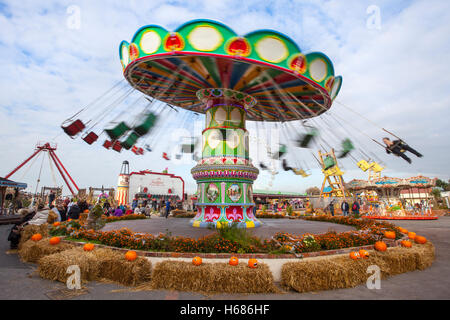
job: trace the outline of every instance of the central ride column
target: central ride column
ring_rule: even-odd
[[[254,203],[252,186],[260,171],[250,163],[249,156],[249,135],[245,127],[246,115],[247,110],[253,107],[257,101],[252,97],[244,93],[227,89],[212,88],[214,89],[202,89],[197,92],[197,96],[204,104],[205,117],[206,121],[204,130],[202,134],[202,158],[191,171],[193,178],[197,181],[198,191],[197,215],[191,220],[191,225],[195,227],[203,227],[214,226],[219,228],[230,223],[236,223],[238,227],[247,228],[257,227],[262,223],[254,217],[253,212]]]

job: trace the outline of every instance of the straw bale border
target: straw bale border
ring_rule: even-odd
[[[152,289],[167,289],[208,293],[273,293],[278,291],[274,284],[273,276],[269,268],[266,264],[259,264],[257,268],[253,269],[242,263],[237,266],[231,266],[226,263],[204,263],[199,266],[194,266],[192,263],[179,261],[163,261],[156,264],[153,272],[151,286]]]
[[[423,245],[414,244],[412,248],[404,248],[400,247],[390,248],[385,252],[379,252],[371,250],[369,258],[365,259],[352,260],[347,256],[342,255],[333,257],[327,257],[323,259],[314,261],[289,262],[282,265],[282,286],[300,292],[304,292],[325,290],[354,287],[367,281],[369,275],[366,271],[368,266],[373,265],[380,267],[382,278],[398,274],[416,270],[422,270],[430,266],[434,259],[434,254],[435,250],[433,244],[429,242]]]

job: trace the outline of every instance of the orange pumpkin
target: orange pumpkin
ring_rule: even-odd
[[[405,240],[401,241],[401,243],[402,247],[411,248],[412,246],[412,245],[411,241]]]
[[[130,251],[132,250],[128,251],[127,251],[125,255],[126,260],[131,261],[132,261],[136,260],[137,256],[137,253],[134,251]]]
[[[387,246],[385,242],[381,241],[377,241],[374,246],[374,248],[378,251],[382,251],[382,252],[387,250]]]
[[[399,230],[401,233],[407,234],[408,232],[408,230],[404,228],[400,227]]]
[[[61,240],[60,237],[54,237],[50,238],[49,242],[51,245],[55,245],[59,244]]]
[[[369,256],[369,252],[363,249],[360,249],[359,252],[360,257],[363,258],[368,258]]]
[[[412,232],[408,232],[408,234],[407,234],[409,239],[414,240],[416,235],[416,233]]]
[[[391,231],[386,231],[384,234],[385,237],[389,239],[395,239],[396,237],[396,236],[395,232]]]
[[[416,243],[420,244],[424,244],[428,241],[427,240],[424,236],[416,235],[414,240],[415,240]]]
[[[356,260],[360,258],[360,256],[358,252],[353,252],[355,251],[349,253],[351,254],[349,255],[351,259]]]
[[[253,268],[257,268],[258,263],[256,259],[249,259],[248,262],[248,267]]]
[[[56,222],[55,223],[54,221],[53,226],[56,227],[60,225],[60,222],[58,221]]]
[[[229,265],[233,266],[237,266],[239,262],[238,258],[233,256],[234,257],[231,257],[229,261]]]
[[[83,250],[86,251],[92,251],[94,249],[95,245],[91,243],[87,243],[83,246]]]
[[[202,258],[197,256],[193,258],[192,263],[196,266],[198,266],[202,264]]]
[[[42,239],[42,235],[38,233],[39,234],[33,234],[31,238],[31,240],[36,241],[40,241]]]

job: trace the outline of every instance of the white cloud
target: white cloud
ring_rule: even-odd
[[[400,176],[415,175],[420,172],[449,179],[448,169],[450,144],[448,137],[450,66],[448,61],[450,22],[450,4],[442,1],[424,1],[406,2],[376,1],[381,10],[381,30],[371,30],[366,27],[367,7],[373,3],[361,1],[272,1],[262,4],[258,1],[179,1],[111,1],[107,4],[91,1],[55,2],[8,1],[0,9],[0,85],[2,92],[0,97],[1,149],[0,161],[4,176],[31,152],[37,140],[50,140],[61,132],[59,126],[63,120],[94,99],[123,77],[118,55],[118,47],[121,40],[130,40],[139,27],[148,24],[158,24],[172,30],[188,20],[202,18],[216,19],[230,26],[240,35],[258,29],[275,29],[293,38],[304,51],[322,51],[333,60],[336,74],[343,74],[344,82],[338,100],[353,108],[381,126],[394,131],[425,155],[422,159],[413,158],[413,165],[408,165],[401,159],[386,155],[382,149],[358,132],[362,130],[370,136],[378,139],[385,135],[383,131],[335,104],[331,111],[347,119],[354,125],[348,127],[367,150],[374,152],[388,165],[385,175]],[[196,188],[187,165],[176,167],[162,160],[159,153],[155,152],[140,158],[129,152],[119,154],[102,148],[101,141],[91,147],[80,140],[72,140],[63,134],[57,138],[59,156],[80,186],[114,186],[122,160],[129,160],[133,170],[149,169],[161,170],[166,167],[184,177],[191,192]],[[276,177],[273,189],[290,190],[293,184],[302,191],[311,185],[320,185],[323,179],[317,169],[311,177],[303,179],[283,173]],[[81,15],[81,29],[75,30],[67,28],[67,8],[70,4],[79,6]],[[354,177],[364,178],[366,174],[356,169],[351,159],[345,159],[342,164],[347,170],[345,177],[347,181]],[[295,153],[304,156],[310,168],[317,168],[315,161],[309,153],[301,151]],[[266,186],[269,178],[263,173],[256,186]],[[23,178],[25,182],[35,186],[36,171],[33,176]],[[52,183],[48,173],[41,184]],[[22,177],[19,171],[13,178]],[[340,127],[336,132],[345,133]]]

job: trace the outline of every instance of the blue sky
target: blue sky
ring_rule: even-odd
[[[184,177],[189,192],[195,190],[195,183],[190,174],[191,163],[180,165],[164,161],[159,152],[171,144],[168,140],[161,143],[159,151],[138,157],[129,152],[117,153],[105,150],[100,143],[91,146],[60,134],[62,121],[93,100],[123,77],[118,54],[118,46],[122,40],[129,40],[142,25],[159,24],[170,30],[192,19],[206,18],[221,21],[241,35],[259,29],[274,29],[292,38],[304,52],[322,51],[334,62],[335,73],[344,76],[343,86],[337,100],[362,114],[380,126],[391,130],[422,152],[425,156],[420,159],[413,157],[413,164],[409,165],[401,159],[386,155],[384,151],[359,132],[380,140],[386,133],[335,103],[330,112],[345,119],[353,125],[347,127],[363,145],[365,149],[376,153],[386,165],[385,175],[403,177],[421,174],[446,179],[450,177],[448,167],[450,161],[449,114],[450,65],[448,61],[450,25],[450,4],[446,1],[264,1],[193,1],[0,1],[0,132],[1,136],[0,175],[4,176],[32,152],[36,142],[51,140],[56,136],[59,156],[80,186],[115,186],[122,161],[129,160],[132,170],[150,169],[158,171],[168,167],[170,171]],[[301,157],[312,169],[312,175],[305,179],[282,172],[276,176],[271,188],[279,190],[303,191],[308,187],[321,185],[322,176],[309,152],[298,150],[288,157]],[[11,179],[27,182],[34,191],[39,166],[37,162],[25,175],[23,170],[13,175]],[[349,158],[342,162],[346,180],[367,177]],[[368,22],[374,16],[367,9],[372,6],[380,9],[380,28],[372,28]],[[257,189],[269,189],[270,174],[261,173],[255,185]],[[74,5],[80,12],[79,28],[70,28]],[[53,185],[49,165],[44,168],[41,184]],[[336,127],[334,133],[343,138],[347,133]],[[56,176],[58,185],[63,185],[62,179]]]

